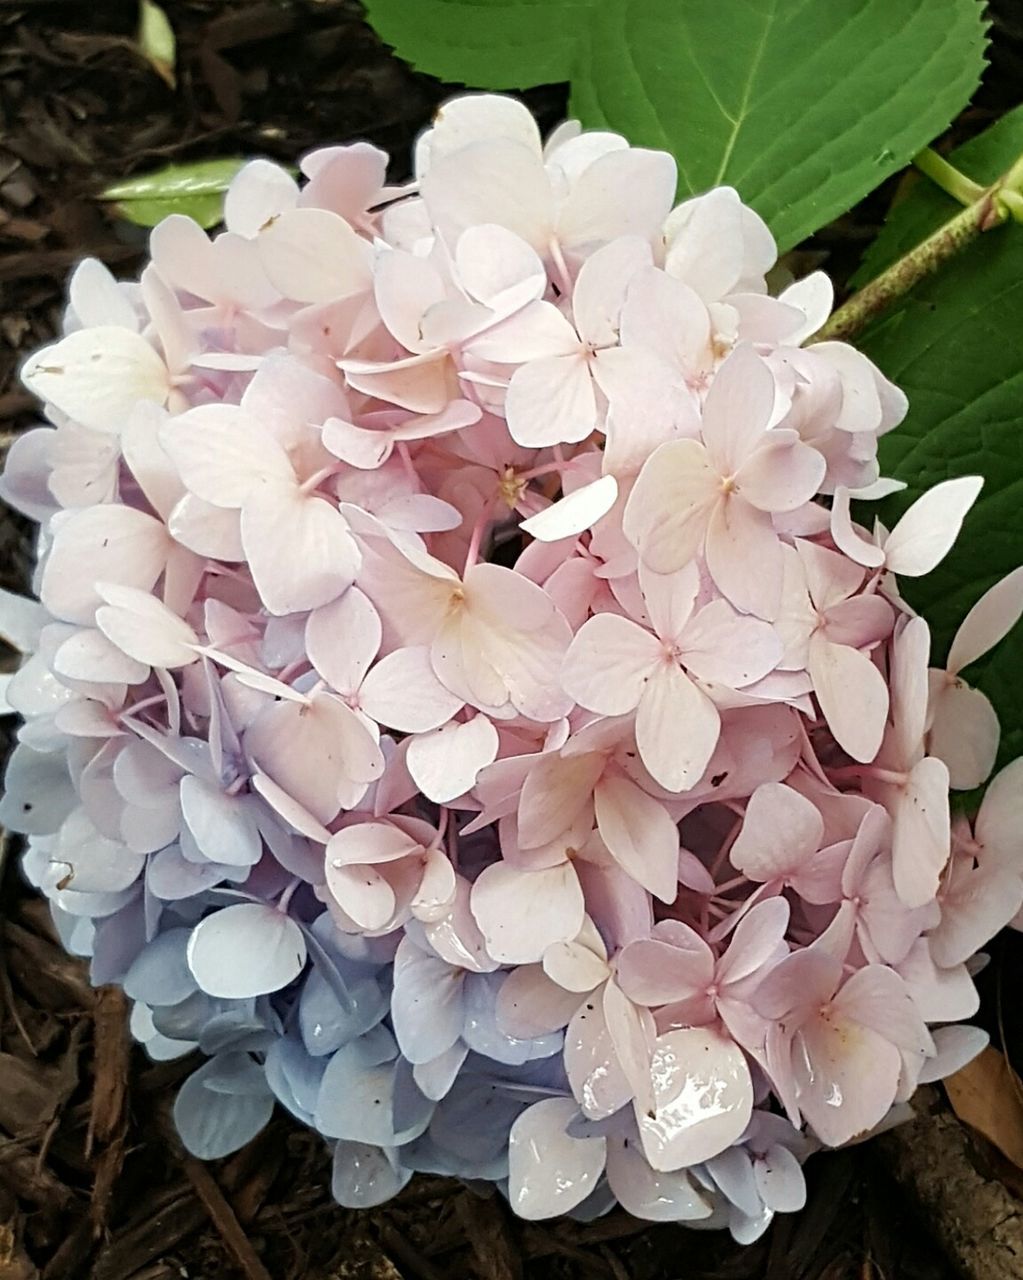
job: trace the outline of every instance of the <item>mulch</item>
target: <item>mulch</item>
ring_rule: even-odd
[[[340,1210],[329,1198],[329,1160],[320,1140],[279,1115],[256,1141],[231,1159],[203,1166],[181,1151],[168,1117],[175,1089],[194,1063],[151,1064],[129,1041],[122,994],[90,988],[84,966],[58,946],[44,907],[24,888],[12,848],[4,861],[0,956],[0,1280],[463,1280],[951,1280],[957,1273],[932,1242],[930,1230],[870,1144],[809,1162],[810,1201],[802,1214],[780,1218],[762,1241],[740,1249],[723,1234],[639,1223],[619,1211],[592,1224],[517,1222],[499,1197],[437,1178],[419,1177],[391,1204],[366,1214]],[[132,42],[137,10],[132,0],[0,0],[0,448],[33,421],[33,405],[15,376],[23,356],[57,331],[69,266],[90,253],[126,275],[138,269],[146,233],[117,220],[94,198],[105,184],[174,160],[261,155],[288,161],[318,143],[369,138],[403,161],[413,137],[451,88],[410,72],[366,28],[355,0],[170,0],[164,5],[178,38],[178,89],[170,90],[138,55]],[[1006,0],[999,50],[982,99],[961,127],[974,129],[1014,97],[1023,65],[1023,23]],[[887,192],[817,237],[808,254],[845,279],[883,212]],[[5,510],[0,517],[0,585],[23,589],[31,560],[28,528]],[[1000,989],[1018,990],[1022,948],[1010,940],[996,949],[987,1020],[997,1029]],[[526,95],[545,127],[565,114],[564,90],[554,87]]]

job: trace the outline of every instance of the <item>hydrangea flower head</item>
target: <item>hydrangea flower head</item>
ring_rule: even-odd
[[[772,297],[764,280],[776,253],[765,224],[727,187],[672,206],[676,174],[670,157],[566,124],[545,143],[520,103],[483,94],[450,102],[418,142],[414,181],[388,187],[385,155],[364,143],[305,156],[301,183],[263,160],[242,169],[226,198],[226,229],[212,237],[181,216],[157,226],[140,280],[119,283],[95,260],[74,271],[63,337],[28,359],[21,376],[44,403],[45,421],[11,447],[2,496],[40,525],[34,599],[0,596],[0,631],[26,655],[3,694],[21,720],[0,819],[25,837],[24,872],[49,900],[65,944],[133,1000],[132,1030],[154,1059],[206,1053],[174,1104],[188,1150],[212,1158],[243,1146],[281,1105],[333,1146],[333,1194],[348,1207],[379,1204],[419,1170],[496,1183],[522,1217],[598,1216],[617,1202],[639,1217],[725,1226],[745,1242],[804,1201],[803,1160],[886,1124],[919,1083],[954,1070],[983,1046],[968,960],[1023,908],[1019,761],[995,777],[974,823],[950,817],[949,786],[979,786],[993,770],[999,732],[992,706],[958,674],[1008,633],[1023,609],[1021,570],[992,587],[965,619],[943,670],[929,670],[929,629],[898,596],[897,575],[927,573],[949,549],[981,485],[971,476],[935,486],[889,531],[855,524],[851,499],[883,493],[876,441],[906,413],[905,397],[850,346],[808,342],[831,310],[831,286],[819,272]]]

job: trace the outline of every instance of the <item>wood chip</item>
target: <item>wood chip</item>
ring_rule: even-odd
[[[990,1045],[967,1065],[944,1081],[944,1087],[953,1109],[961,1121],[980,1133],[1016,1166],[1023,1169],[1023,1085],[1002,1054]]]

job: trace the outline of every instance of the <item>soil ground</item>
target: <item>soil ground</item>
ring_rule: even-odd
[[[185,1157],[169,1132],[168,1104],[191,1063],[154,1066],[128,1044],[121,996],[91,990],[81,964],[66,957],[54,940],[44,908],[23,888],[12,849],[3,878],[0,966],[0,1280],[341,1280],[947,1280],[957,1273],[932,1242],[932,1232],[870,1144],[809,1162],[810,1201],[802,1214],[779,1219],[762,1242],[740,1249],[723,1234],[644,1225],[619,1212],[588,1227],[566,1222],[527,1224],[511,1220],[500,1200],[442,1179],[420,1178],[383,1209],[356,1215],[330,1201],[328,1160],[320,1140],[279,1116],[254,1144],[228,1161],[203,1167]],[[413,136],[451,88],[410,72],[364,26],[356,0],[274,0],[266,3],[166,0],[178,44],[178,88],[166,87],[134,50],[134,0],[0,0],[0,445],[33,421],[33,404],[16,379],[17,365],[58,327],[67,270],[88,253],[127,275],[138,266],[146,233],[112,217],[94,197],[109,182],[176,160],[258,154],[289,161],[316,144],[367,138],[395,154],[398,178]],[[1023,66],[1023,21],[1018,0],[1005,0],[983,93],[957,125],[957,135],[976,130],[1018,100]],[[850,274],[893,194],[890,186],[802,249],[802,266],[822,262],[840,283]],[[986,1019],[1019,1064],[1023,1039],[1010,1017],[1002,1018],[1001,990],[1018,990],[1023,950],[1017,939],[1002,939],[985,978]],[[28,530],[6,511],[0,515],[0,584],[23,587],[29,562]],[[564,115],[565,93],[556,86],[526,95],[545,127]]]

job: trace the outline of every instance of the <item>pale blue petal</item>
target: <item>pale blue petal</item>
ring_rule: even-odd
[[[369,1209],[384,1203],[398,1193],[411,1179],[413,1172],[397,1163],[399,1153],[391,1149],[339,1140],[335,1148],[331,1189],[335,1200],[344,1207],[354,1209]]]
[[[297,923],[282,912],[264,904],[244,902],[223,908],[208,915],[193,929],[187,951],[189,966],[200,988],[211,995],[229,998],[244,998],[277,991],[291,983],[303,969],[307,954],[305,938]]]
[[[427,1063],[416,1064],[413,1069],[413,1076],[418,1086],[427,1097],[437,1101],[445,1097],[452,1087],[459,1072],[467,1057],[468,1049],[460,1040],[443,1054]]]
[[[395,958],[392,999],[392,1023],[398,1044],[404,1057],[413,1063],[427,1063],[448,1050],[459,1040],[466,1019],[463,1002],[466,973],[423,951],[406,938],[399,946]]]
[[[230,1048],[236,1051],[253,1052],[263,1052],[278,1038],[264,1021],[254,1014],[238,1011],[219,1014],[210,1020],[200,1033],[199,1044],[202,1051],[209,1054],[220,1053]]]
[[[188,965],[185,952],[191,930],[185,928],[173,928],[160,935],[145,947],[133,962],[123,980],[124,990],[129,997],[152,1006],[176,1005],[198,990],[197,985]]]
[[[235,866],[252,866],[262,856],[262,841],[256,822],[256,804],[246,795],[229,796],[218,786],[192,776],[187,776],[181,780],[180,791],[182,813],[188,829],[205,859]]]
[[[499,1029],[496,1019],[496,995],[505,974],[470,974],[466,976],[464,1002],[465,1012],[463,1038],[470,1049],[483,1056],[505,1064],[520,1065],[530,1059],[533,1042],[508,1036]]]
[[[323,1059],[314,1059],[306,1051],[300,1040],[292,1035],[275,1041],[267,1052],[264,1067],[268,1083],[279,1101],[296,1117],[311,1126],[326,1064]]]
[[[435,1107],[435,1102],[426,1096],[420,1088],[414,1078],[412,1065],[402,1058],[396,1060],[393,1093],[392,1112],[395,1131],[399,1136],[408,1133],[414,1133],[416,1137],[426,1129]]]
[[[182,1085],[174,1104],[173,1113],[176,1127],[184,1145],[191,1154],[203,1159],[219,1158],[240,1149],[263,1129],[271,1117],[274,1104],[273,1097],[268,1088],[261,1094],[252,1093],[230,1094],[214,1092],[204,1085],[205,1075],[219,1071],[218,1059],[213,1059],[198,1070]]]
[[[63,753],[38,753],[23,745],[17,745],[10,758],[4,779],[5,794],[0,799],[0,825],[13,832],[36,835],[48,835],[56,832],[78,802]]]
[[[165,901],[176,901],[196,895],[215,886],[225,878],[226,869],[223,865],[207,862],[192,862],[185,859],[178,845],[171,845],[161,850],[150,858],[147,867],[147,886],[153,895]]]
[[[382,1019],[388,1010],[388,1000],[378,982],[369,977],[355,977],[345,985],[349,999],[346,1007],[339,1003],[334,988],[317,966],[310,971],[304,983],[299,1003],[299,1024],[305,1045],[310,1054],[317,1056],[329,1054],[368,1031]]]
[[[97,922],[94,928],[91,948],[92,958],[90,976],[93,985],[99,986],[114,982],[122,982],[137,962],[140,953],[146,945],[146,922],[144,899],[136,898],[120,911]]]
[[[234,1051],[221,1053],[210,1058],[202,1079],[205,1088],[218,1094],[263,1096],[269,1091],[263,1067],[247,1053]]]

